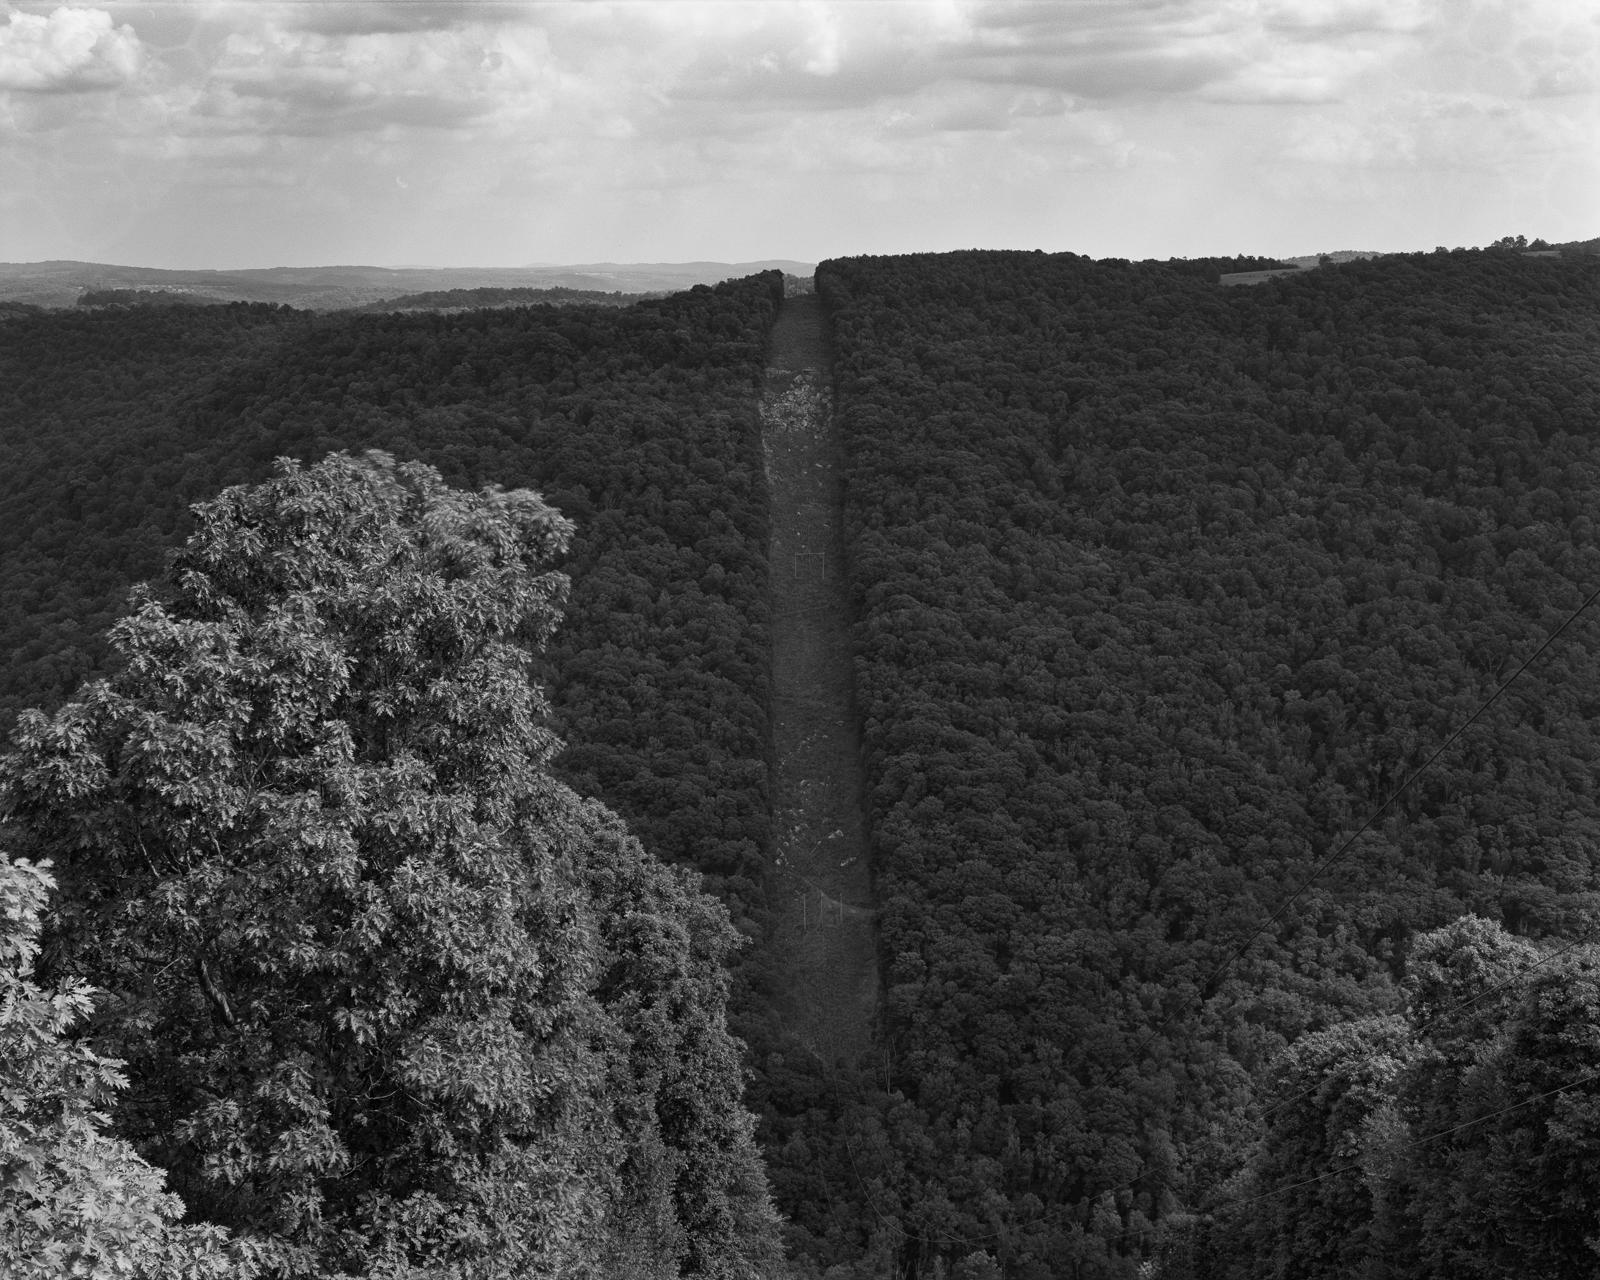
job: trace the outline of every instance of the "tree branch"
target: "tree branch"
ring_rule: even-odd
[[[214,981],[205,960],[201,955],[197,954],[194,959],[195,970],[203,992],[211,1003],[215,1012],[229,1028],[236,1026],[236,1020],[226,996],[217,986]]]

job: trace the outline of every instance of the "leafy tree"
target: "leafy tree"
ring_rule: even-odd
[[[1270,1274],[1303,1278],[1373,1276],[1372,1259],[1382,1253],[1373,1236],[1383,1189],[1378,1167],[1398,1128],[1393,1105],[1396,1082],[1411,1051],[1406,1020],[1394,1015],[1350,1021],[1300,1038],[1274,1065],[1264,1134],[1245,1181],[1229,1199],[1243,1201],[1240,1210],[1223,1209],[1232,1251],[1249,1240],[1253,1259],[1271,1259]]]
[[[1491,1255],[1502,1269],[1494,1274],[1517,1272],[1567,1280],[1593,1276],[1600,1265],[1600,1027],[1600,952],[1589,946],[1526,983],[1493,1066],[1493,1086],[1479,1106],[1483,1119],[1481,1174],[1457,1198],[1495,1243]]]
[[[1171,1276],[1358,1276],[1373,1280],[1482,1280],[1522,1273],[1573,1278],[1594,1275],[1600,1184],[1593,1170],[1600,1143],[1600,1095],[1594,1066],[1600,1047],[1600,963],[1593,947],[1574,944],[1546,954],[1487,919],[1469,915],[1416,938],[1403,984],[1406,1014],[1349,1021],[1303,1037],[1282,1055],[1273,1074],[1277,1099],[1264,1114],[1264,1132],[1244,1176],[1227,1190],[1202,1241],[1205,1269],[1164,1271]]]
[[[0,852],[0,1270],[17,1280],[51,1280],[63,1276],[159,1276],[182,1280],[228,1277],[249,1280],[257,1273],[249,1251],[232,1246],[215,1227],[180,1227],[183,1204],[163,1188],[163,1173],[145,1162],[125,1143],[107,1135],[104,1108],[126,1083],[118,1063],[64,1037],[92,1008],[92,990],[82,981],[66,982],[49,991],[32,980],[45,899],[54,882],[47,865],[12,859]]]
[[[1491,1219],[1504,1189],[1493,1186],[1487,1170],[1489,1132],[1481,1118],[1504,1105],[1499,1062],[1524,984],[1517,979],[1537,962],[1537,949],[1489,920],[1469,915],[1417,937],[1408,958],[1404,989],[1414,1048],[1405,1071],[1396,1079],[1395,1102],[1410,1147],[1387,1173],[1385,1251],[1400,1274],[1424,1277],[1499,1275],[1496,1257],[1501,1238]]]
[[[557,741],[530,664],[556,623],[567,580],[546,567],[566,546],[572,525],[529,490],[453,491],[431,467],[339,454],[308,470],[286,460],[271,483],[230,489],[196,508],[197,530],[173,562],[165,598],[144,591],[111,637],[121,668],[51,717],[25,713],[0,779],[16,840],[62,859],[65,891],[55,963],[76,966],[117,995],[94,1029],[129,1062],[132,1087],[123,1127],[143,1153],[168,1167],[192,1214],[262,1239],[272,1267],[293,1274],[569,1275],[624,1255],[703,1275],[739,1274],[762,1256],[772,1225],[738,1097],[737,1057],[722,1025],[726,918],[548,774]],[[615,949],[645,920],[663,935],[655,948],[620,966]],[[691,1090],[707,1114],[681,1119],[670,1102]],[[622,874],[641,882],[632,896],[599,888]],[[688,1213],[682,1190],[702,1186],[711,1202]],[[638,1011],[660,999],[652,1027]]]

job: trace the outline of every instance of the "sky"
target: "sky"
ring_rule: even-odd
[[[1474,246],[1514,233],[1556,241],[1600,236],[1600,0],[558,0],[549,4],[424,0],[117,0],[44,4],[0,2],[0,262],[70,259],[186,269],[338,264],[468,266],[824,257],[982,247],[1040,249],[1128,259]]]

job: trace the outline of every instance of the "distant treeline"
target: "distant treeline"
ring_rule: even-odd
[[[1150,261],[1143,264],[1150,267],[1165,269],[1182,274],[1191,274],[1214,282],[1224,274],[1293,268],[1295,264],[1268,257],[1245,255],[1231,257],[1216,257],[1189,259],[1177,259],[1159,263]]]
[[[515,287],[505,288],[482,287],[413,293],[371,303],[356,309],[362,312],[378,312],[416,310],[444,310],[537,305],[541,304],[558,305],[584,304],[615,307],[628,306],[645,299],[668,296],[661,293],[635,293],[609,292],[561,287],[539,288]]]
[[[90,307],[212,306],[227,305],[227,300],[186,291],[165,289],[109,288],[85,290],[77,299],[77,306]]]

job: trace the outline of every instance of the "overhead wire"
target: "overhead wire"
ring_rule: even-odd
[[[1360,825],[1317,864],[1290,896],[1262,923],[1213,968],[1194,994],[1182,1001],[1142,1038],[1131,1054],[1119,1064],[1118,1071],[1139,1064],[1148,1049],[1187,1009],[1205,1004],[1221,980],[1265,933],[1279,923],[1331,867],[1337,865],[1382,816],[1451,748],[1600,596],[1597,586],[1461,724],[1375,808],[1370,811]],[[1446,1017],[1526,978],[1530,973],[1592,940],[1586,937],[1567,944],[1493,986],[1434,1015],[1416,1030],[1426,1030]],[[1412,1143],[1401,1150],[1409,1150],[1600,1077],[1597,1073]],[[1332,1177],[1357,1165],[1348,1165],[1235,1204],[1248,1204]],[[1268,1117],[1321,1086],[1315,1085],[1269,1107],[1262,1115]],[[1156,1171],[1149,1170],[1120,1186],[1098,1194],[1095,1199],[1129,1189]],[[864,1193],[867,1189],[846,1138],[852,1170]],[[793,611],[801,617],[811,615],[814,606]],[[884,1216],[873,1201],[872,1209],[882,1222]],[[1163,557],[1150,557],[1166,565]]]
[[[1557,949],[1544,954],[1538,959],[1506,978],[1436,1013],[1413,1029],[1413,1034],[1419,1036],[1453,1014],[1498,992],[1521,982],[1536,970],[1582,947],[1600,943],[1600,931],[1576,939]],[[1276,1102],[1261,1113],[1263,1120],[1320,1088],[1322,1082],[1318,1083]]]
[[[1277,923],[1332,866],[1336,864],[1373,825],[1503,694],[1600,596],[1600,587],[1596,587],[1561,623],[1459,726],[1368,815],[1358,828],[1317,864],[1297,889],[1200,984],[1201,999],[1259,938]],[[1142,1040],[1131,1056],[1137,1060],[1153,1041],[1169,1028],[1178,1015],[1194,1002],[1191,996]]]
[[[1499,699],[1504,692],[1600,597],[1600,587],[1595,589],[1528,655],[1461,724],[1368,815],[1358,828],[1315,866],[1299,887],[1198,986],[1199,1000],[1192,996],[1179,1003],[1116,1067],[1118,1072],[1137,1065],[1150,1045],[1170,1028],[1181,1013],[1203,1004],[1222,976],[1247,953],[1251,946],[1289,911],[1331,866],[1335,865],[1391,806]],[[1097,1198],[1128,1190],[1157,1171],[1152,1169],[1143,1172],[1127,1182],[1098,1193]],[[1545,959],[1552,959],[1579,944],[1574,943]]]
[[[1395,1149],[1395,1155],[1409,1152],[1469,1128],[1495,1119],[1582,1085],[1600,1081],[1600,1071],[1596,1071],[1493,1111],[1409,1142]],[[1242,1208],[1276,1198],[1343,1174],[1363,1170],[1363,1161],[1356,1160],[1309,1177],[1257,1194],[1219,1202],[1195,1211],[1195,1216],[1213,1216],[1220,1212]],[[1109,1239],[1124,1239],[1139,1235],[1148,1239],[1157,1229],[1153,1226],[1129,1229]]]
[[[1414,1150],[1445,1137],[1504,1115],[1584,1084],[1600,1081],[1600,1070],[1546,1091],[1406,1144],[1397,1149],[1397,1154]],[[1223,1203],[1205,1211],[1212,1213],[1225,1209],[1239,1208],[1279,1196],[1345,1173],[1361,1169],[1363,1163],[1358,1160],[1323,1172],[1315,1176],[1253,1196]]]
[[[1536,970],[1580,948],[1600,942],[1600,934],[1593,934],[1575,940],[1546,954],[1509,977],[1442,1010],[1414,1028],[1414,1034],[1419,1035],[1455,1013],[1525,979]],[[1494,1113],[1434,1134],[1399,1149],[1404,1152],[1485,1120],[1491,1119],[1554,1093],[1600,1078],[1598,1072],[1556,1089],[1501,1109]],[[1320,1089],[1324,1082],[1320,1080],[1310,1086],[1277,1102],[1262,1112],[1262,1120]],[[1319,1181],[1360,1166],[1352,1164],[1341,1170],[1331,1170],[1284,1188],[1284,1192]],[[1210,1213],[1267,1198],[1275,1192],[1236,1202],[1232,1201],[1197,1212]],[[1136,1185],[1156,1170],[1150,1170],[1127,1183],[1099,1194],[1113,1196]]]
[[[1249,950],[1252,945],[1278,922],[1332,866],[1339,862],[1384,813],[1451,748],[1600,596],[1600,588],[1596,588],[1482,701],[1464,721],[1365,818],[1361,825],[1316,865],[1296,890],[1219,964],[1199,987],[1201,1004],[1208,998],[1206,994]],[[1509,978],[1433,1016],[1423,1027],[1432,1026],[1444,1017],[1520,980],[1532,971],[1593,940],[1585,937],[1552,952]],[[1163,1019],[1119,1066],[1119,1070],[1137,1064],[1150,1044],[1172,1026],[1179,1015],[1198,1002],[1191,996]],[[1401,1150],[1426,1143],[1563,1090],[1557,1089],[1424,1139]],[[1344,1170],[1331,1170],[1281,1190],[1238,1203],[1247,1204],[1334,1176]],[[1152,1168],[1121,1185],[1096,1194],[1094,1200],[1128,1190],[1157,1171]],[[949,1243],[972,1244],[995,1238],[997,1231],[978,1237],[955,1238],[936,1231]],[[1265,1117],[1314,1091],[1320,1084],[1277,1103],[1263,1113]],[[1598,1072],[1561,1088],[1569,1088],[1600,1077]],[[866,1190],[858,1169],[851,1167],[859,1185]],[[926,1240],[924,1236],[907,1231],[912,1238]],[[875,1203],[874,1213],[883,1218]],[[854,1152],[848,1152],[854,1167]]]
[[[1450,1134],[1459,1133],[1463,1130],[1469,1130],[1475,1125],[1482,1125],[1517,1110],[1533,1106],[1534,1102],[1540,1102],[1547,1098],[1554,1098],[1555,1094],[1564,1093],[1581,1085],[1589,1085],[1600,1080],[1600,1069],[1587,1075],[1581,1075],[1575,1080],[1569,1080],[1563,1085],[1558,1085],[1552,1090],[1547,1090],[1503,1107],[1498,1110],[1492,1110],[1485,1115],[1478,1115],[1437,1133],[1427,1134],[1426,1138],[1419,1138],[1394,1150],[1397,1155],[1426,1146],[1431,1142],[1436,1142],[1441,1138],[1450,1138]],[[1363,1167],[1359,1159],[1315,1175],[1314,1178],[1303,1178],[1299,1181],[1269,1190],[1265,1190],[1257,1195],[1247,1195],[1237,1200],[1227,1200],[1196,1212],[1205,1216],[1220,1213],[1225,1210],[1237,1210],[1248,1205],[1258,1205],[1265,1200],[1274,1200],[1281,1195],[1287,1195],[1297,1190],[1337,1177],[1342,1173],[1353,1173]]]

